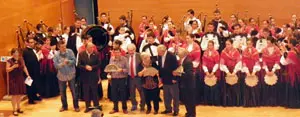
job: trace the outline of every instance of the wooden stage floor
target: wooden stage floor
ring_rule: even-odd
[[[254,108],[232,107],[224,107],[202,106],[197,106],[196,109],[197,113],[197,117],[300,117],[300,109],[286,109],[282,107],[260,107]],[[58,112],[61,106],[60,97],[49,98],[47,99],[43,99],[43,101],[38,103],[34,105],[28,105],[26,101],[22,102],[22,106],[25,113],[18,116],[23,117],[90,117],[92,112],[84,113],[85,106],[84,102],[80,102],[80,106],[81,112],[77,113],[73,111],[72,104],[72,97],[69,91],[68,92],[69,111],[63,112]],[[112,110],[112,103],[107,100],[108,99],[104,99],[99,102],[103,107],[104,113],[104,117],[170,117],[173,115],[164,115],[160,114],[156,115],[153,115],[153,111],[151,114],[147,115],[140,111],[130,112],[126,115],[122,113],[108,114],[108,112]],[[11,103],[8,101],[0,101],[0,113],[4,113],[6,117],[12,117],[11,107]],[[184,117],[185,111],[184,105],[180,105],[180,110],[179,117]],[[105,80],[103,83],[104,94],[106,98],[107,81]],[[160,112],[164,110],[164,106],[163,103],[160,103]],[[131,109],[131,104],[128,100],[128,108]]]

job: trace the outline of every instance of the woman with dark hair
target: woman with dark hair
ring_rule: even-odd
[[[42,85],[44,90],[42,96],[47,98],[49,97],[53,97],[59,95],[58,81],[56,75],[56,70],[54,66],[53,60],[56,50],[55,51],[56,45],[53,45],[52,46],[50,37],[47,37],[44,42],[44,44],[41,49],[41,51],[44,57],[41,59],[40,63],[41,75],[42,81]]]
[[[286,95],[285,100],[286,98],[285,105],[286,107],[291,108],[300,108],[300,86],[299,88],[300,82],[300,50],[296,48],[297,42],[297,40],[293,39],[291,39],[289,44],[288,44],[291,49],[288,52],[285,48],[283,51],[286,51],[284,55],[285,56],[282,56],[280,61],[282,65],[285,65],[285,71],[287,74],[287,79],[286,77],[287,82],[286,89]]]
[[[167,28],[163,29],[163,31],[161,37],[161,44],[163,44],[167,47],[169,47],[170,42],[173,41],[176,34],[176,29],[174,23],[170,21],[168,21],[167,24]]]
[[[259,28],[255,19],[251,17],[250,19],[249,17],[249,23],[246,28],[246,33],[249,34],[254,30],[259,31]],[[255,44],[255,43],[254,42],[254,44]]]
[[[144,40],[145,33],[149,28],[149,23],[150,23],[147,16],[145,16],[145,15],[141,17],[142,19],[141,23],[139,25],[139,29],[138,27],[139,31],[139,36],[137,42],[137,47],[139,48],[142,41],[143,40]]]
[[[25,94],[26,94],[26,89],[24,81],[24,73],[26,74],[27,78],[30,78],[29,74],[23,60],[20,56],[19,54],[19,50],[17,48],[13,48],[11,51],[12,58],[8,60],[7,59],[6,68],[6,72],[8,72],[8,77],[9,95],[13,96],[12,97],[12,98],[13,115],[18,117],[18,113],[23,113],[20,106],[21,100],[21,96]]]
[[[279,91],[285,91],[279,88],[281,83],[280,74],[279,69],[280,71],[280,57],[281,55],[280,50],[275,44],[276,40],[272,37],[268,37],[267,40],[267,47],[265,47],[262,51],[262,63],[263,63],[262,67],[263,69],[261,73],[262,74],[261,78],[263,82],[262,83],[262,104],[266,106],[275,106],[282,102],[282,100],[276,100],[278,99]],[[268,77],[277,77],[278,79],[275,83],[269,82],[268,84]]]
[[[200,27],[199,27],[198,23],[200,23],[196,20],[190,20],[189,22],[190,28],[187,28],[187,32],[190,34],[198,35],[196,36],[199,38],[200,38],[200,34],[202,31],[201,32],[201,27]],[[200,25],[201,26],[201,23]]]
[[[68,26],[64,26],[63,31],[62,38],[65,42],[66,44],[68,41],[69,34],[70,30],[70,27]]]
[[[245,79],[245,85],[243,88],[243,94],[244,106],[248,107],[259,106],[260,104],[260,87],[261,81],[258,80],[258,77],[260,77],[260,71],[261,67],[259,63],[259,53],[255,47],[253,46],[253,42],[252,40],[248,40],[247,43],[247,47],[243,52],[242,59],[242,63],[243,67],[242,70],[243,74],[242,75],[244,81]],[[249,84],[246,83],[249,77],[249,80],[251,75],[253,79],[257,79],[256,86],[254,81],[254,85],[250,80],[250,82]]]
[[[233,32],[233,28],[230,28],[236,24],[238,24],[238,19],[236,15],[234,14],[233,13],[230,17],[230,22],[229,20],[228,26],[230,27],[229,30],[231,32]]]
[[[241,31],[243,34],[247,34],[246,30],[247,26],[247,24],[244,19],[238,19],[238,24],[242,25],[241,26]]]
[[[162,22],[162,32],[161,33],[168,29],[169,27],[168,23],[170,22],[173,23],[172,20],[173,19],[169,16],[167,15],[163,17]]]
[[[240,52],[235,48],[233,46],[233,41],[231,40],[227,40],[225,49],[222,51],[220,61],[220,70],[223,71],[221,80],[222,84],[221,92],[223,92],[223,105],[226,106],[239,106],[243,104],[242,99],[241,85],[240,72],[242,65]],[[225,77],[229,77],[228,79]]]
[[[220,91],[220,78],[219,64],[220,57],[218,51],[214,49],[214,43],[213,41],[209,41],[208,44],[208,48],[204,53],[202,59],[202,68],[205,74],[205,79],[214,78],[216,78],[216,84],[212,86],[209,86],[209,84],[205,84],[204,89],[204,104],[217,106],[221,104]]]
[[[263,35],[263,30],[266,28],[270,30],[270,36],[274,35],[275,31],[276,30],[271,29],[270,21],[269,20],[265,20],[262,22],[262,26],[260,27],[259,36],[260,37],[264,36]]]

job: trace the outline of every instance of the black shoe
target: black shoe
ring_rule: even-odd
[[[42,100],[41,96],[39,96],[34,99],[34,100],[38,101],[42,101]]]
[[[109,112],[109,114],[113,114],[119,112],[118,110],[113,110]]]
[[[133,111],[137,110],[137,106],[132,106],[131,111]]]
[[[33,100],[29,100],[28,103],[29,104],[36,104]]]
[[[80,112],[80,109],[79,108],[75,108],[75,112]]]
[[[102,112],[102,106],[96,106],[93,108],[101,110]]]
[[[172,111],[168,111],[166,110],[162,112],[161,113],[161,114],[165,114],[172,113]]]
[[[174,116],[178,116],[178,112],[174,112],[173,115]]]
[[[21,114],[25,112],[20,109],[17,109],[17,112]]]
[[[146,113],[146,114],[150,114],[151,110],[147,110]]]
[[[157,115],[158,113],[158,111],[156,111],[155,110],[154,115]]]
[[[84,112],[85,113],[87,113],[92,110],[90,108],[86,108]]]
[[[13,111],[13,115],[16,116],[18,116],[18,112],[17,111]]]
[[[124,115],[125,114],[128,114],[128,111],[127,110],[123,110]]]
[[[69,109],[65,108],[62,107],[59,111],[60,112],[67,111]]]

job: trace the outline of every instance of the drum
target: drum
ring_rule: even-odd
[[[109,35],[107,31],[103,28],[100,26],[95,25],[91,25],[89,26],[83,30],[82,34],[85,35],[89,35],[93,37],[93,41],[92,42],[97,48],[99,52],[103,50],[107,45],[109,41]]]
[[[100,77],[105,79],[107,77],[107,73],[105,72],[104,71],[105,67],[109,64],[110,56],[109,52],[110,48],[108,45],[108,44],[110,37],[108,33],[105,29],[100,26],[94,25],[89,25],[88,27],[83,30],[82,34],[85,35],[89,35],[93,37],[92,43],[96,46],[99,53],[100,59],[101,59],[101,63],[100,70],[101,70]]]

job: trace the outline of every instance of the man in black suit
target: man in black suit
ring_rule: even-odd
[[[140,100],[141,98],[140,105],[140,110],[143,111],[144,111],[145,102],[145,98],[142,87],[142,82],[140,77],[138,77],[138,73],[141,71],[142,71],[139,66],[141,63],[141,58],[140,54],[136,52],[136,46],[133,44],[129,44],[127,48],[128,52],[128,53],[126,56],[128,60],[129,71],[128,73],[129,77],[130,93],[130,98],[132,105],[131,111],[133,111],[137,110],[136,92],[136,88],[137,89],[140,95]]]
[[[84,112],[86,113],[90,111],[92,109],[88,108],[92,105],[90,103],[92,99],[95,108],[100,108],[99,106],[97,90],[98,90],[98,84],[100,81],[97,72],[100,66],[100,62],[99,57],[97,52],[93,51],[93,46],[95,46],[91,43],[88,43],[86,46],[86,51],[81,52],[79,55],[78,61],[78,65],[80,70],[80,77],[83,87],[84,94],[84,98],[86,105],[86,109]]]
[[[182,48],[178,50],[179,61],[179,65],[182,65],[184,69],[184,73],[181,74],[181,75],[175,72],[173,74],[176,76],[180,76],[180,86],[181,90],[180,91],[180,95],[182,96],[185,107],[187,112],[185,115],[185,117],[196,117],[195,104],[195,97],[194,93],[196,85],[195,82],[195,78],[193,74],[193,64],[189,57],[186,55],[188,55],[188,51],[186,49]]]
[[[157,48],[158,55],[159,75],[161,79],[163,84],[164,98],[164,102],[166,110],[161,113],[164,114],[172,113],[172,108],[171,103],[173,99],[173,112],[174,110],[173,116],[177,116],[179,111],[179,90],[177,78],[173,75],[173,71],[177,69],[178,68],[178,64],[176,56],[170,52],[168,52],[166,47],[163,45],[159,45]]]
[[[36,42],[33,38],[29,38],[29,39],[25,41],[29,44],[28,45],[23,51],[23,56],[25,64],[28,70],[29,74],[31,77],[33,81],[32,85],[30,86],[26,85],[27,93],[29,104],[35,104],[34,100],[35,101],[36,100],[40,101],[41,99],[41,98],[37,96],[38,87],[40,87],[40,70],[39,57],[35,49],[34,48]]]

